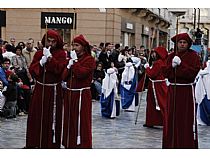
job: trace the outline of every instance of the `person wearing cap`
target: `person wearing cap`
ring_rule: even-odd
[[[150,68],[149,63],[144,64],[146,74],[149,78],[148,89],[147,94],[147,98],[146,117],[146,121],[144,125],[142,126],[146,127],[161,126],[165,125],[164,124],[166,112],[167,98],[167,88],[166,81],[163,74],[163,69],[166,65],[166,61],[168,54],[167,50],[163,47],[160,46],[155,48],[151,55],[152,60],[152,64]]]
[[[60,148],[61,142],[62,116],[63,98],[62,94],[63,92],[61,84],[62,80],[61,76],[64,69],[67,63],[65,51],[63,49],[63,41],[60,35],[56,31],[52,30],[48,30],[42,39],[43,49],[38,51],[34,56],[33,60],[29,68],[30,74],[35,78],[36,82],[29,107],[27,126],[26,139],[26,148]]]
[[[199,57],[196,52],[190,49],[193,41],[192,40],[187,33],[180,33],[175,36],[171,39],[175,44],[174,52],[170,53],[167,60],[167,64],[164,71],[165,75],[169,82],[168,90],[167,105],[168,109],[167,122],[166,126],[164,126],[163,131],[164,135],[163,136],[163,141],[162,148],[198,148],[197,128],[196,123],[195,114],[194,85],[194,81],[199,71],[201,66]]]
[[[64,93],[64,116],[63,135],[63,139],[62,143],[65,148],[92,148],[92,128],[91,124],[92,110],[92,105],[91,92],[90,88],[92,79],[93,79],[93,75],[96,65],[95,59],[91,55],[91,51],[89,43],[84,37],[83,35],[78,35],[73,39],[72,44],[73,48],[70,54],[70,58],[68,63],[63,73],[63,80],[67,82],[67,87]]]
[[[111,68],[107,69],[107,72],[104,79],[102,81],[102,92],[100,100],[101,106],[101,113],[103,117],[110,118],[117,118],[115,117],[119,115],[120,108],[118,103],[117,105],[116,99],[118,96],[117,83],[118,81],[116,72],[114,68]]]

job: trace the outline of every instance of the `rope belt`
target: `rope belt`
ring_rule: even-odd
[[[181,86],[193,86],[194,83],[184,83],[186,84],[178,83],[169,83],[169,85],[173,85],[174,87],[174,85]]]
[[[162,80],[153,80],[149,78],[152,83],[153,92],[156,105],[156,110],[160,110],[160,109],[157,98],[155,87],[154,83],[161,82],[166,82],[166,79]]]
[[[193,131],[194,135],[194,140],[198,139],[197,138],[197,127],[196,118],[197,120],[196,116],[196,112],[195,101],[194,86],[193,87],[194,83],[188,83],[184,84],[178,83],[170,83],[170,85],[176,86],[174,85],[181,86],[191,86],[192,90],[193,101],[194,109],[194,133]]]
[[[55,136],[55,132],[56,118],[56,98],[57,92],[56,94],[57,90],[56,87],[59,83],[45,84],[38,81],[35,82],[43,86],[47,86],[54,87],[54,94],[53,99],[54,97],[53,102],[53,117],[52,130],[54,131],[53,138],[53,143],[56,143]]]
[[[81,105],[81,101],[82,97],[81,99],[82,93],[82,91],[85,90],[90,89],[90,87],[86,87],[78,89],[72,89],[67,87],[67,90],[74,91],[79,91],[80,93],[79,102],[79,106],[78,121],[78,126],[77,141],[77,145],[81,144],[81,142],[80,139],[81,141],[80,136],[80,119]]]

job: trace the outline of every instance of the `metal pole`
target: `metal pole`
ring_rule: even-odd
[[[137,123],[138,117],[141,103],[143,92],[145,84],[146,76],[146,71],[144,75],[143,78],[144,76],[143,83],[143,84],[141,92],[139,104],[136,117],[135,122],[135,126]],[[150,50],[148,58],[148,62],[149,62],[151,55],[151,48],[153,44],[154,40],[154,34],[152,34],[152,40],[150,44]]]
[[[198,30],[200,27],[200,8],[198,8]]]
[[[196,8],[194,8],[194,31],[196,27]]]
[[[42,130],[43,126],[42,128],[43,124],[42,126],[43,120],[43,114],[44,100],[44,92],[45,86],[44,88],[45,80],[45,73],[46,69],[45,68],[45,63],[43,66],[43,72],[44,70],[43,75],[43,79],[42,83],[43,81],[42,92],[42,100],[41,109],[41,113],[40,128],[40,147],[41,149],[42,141]],[[45,48],[47,44],[47,23],[44,24],[46,25],[45,32]]]
[[[68,112],[69,112],[68,117],[68,125],[67,140],[67,148],[69,148],[69,144],[70,130],[70,115],[71,109],[70,111],[71,97],[72,96],[71,92],[72,94],[71,90],[70,90],[69,90],[69,94],[68,101],[69,104],[68,109],[69,107]],[[75,26],[77,25],[75,23],[76,19],[75,21],[76,15],[76,10],[75,8],[73,9],[74,11],[73,27],[73,40],[76,33],[76,29]],[[70,87],[68,88],[71,89],[72,85],[72,77],[73,73],[71,69],[70,72]]]

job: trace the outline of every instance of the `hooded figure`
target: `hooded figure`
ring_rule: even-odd
[[[73,47],[73,51],[70,52],[70,59],[64,71],[62,76],[63,80],[67,82],[67,87],[64,93],[64,118],[63,135],[63,139],[62,143],[65,148],[92,148],[92,124],[91,120],[92,116],[92,103],[90,86],[93,79],[93,73],[96,67],[95,59],[91,55],[89,48],[89,42],[85,39],[83,35],[79,35],[74,38],[72,42]]]
[[[175,36],[170,39],[174,42],[175,46],[174,52],[169,54],[167,60],[166,66],[164,70],[164,76],[168,79],[169,83],[167,97],[167,113],[166,123],[163,128],[163,148],[198,148],[198,144],[197,129],[196,119],[194,114],[196,109],[195,105],[194,96],[194,81],[200,69],[201,64],[200,63],[200,59],[197,53],[193,50],[189,49],[192,44],[192,40],[187,33],[182,33]],[[195,123],[195,126],[192,125]]]
[[[166,116],[167,94],[167,87],[165,79],[163,75],[163,69],[166,65],[166,59],[168,55],[168,54],[167,50],[163,47],[156,47],[151,55],[153,58],[153,63],[151,67],[150,68],[148,64],[145,64],[145,70],[146,74],[149,78],[148,89],[147,94],[147,98],[146,117],[146,123],[144,124],[144,128],[145,127],[162,126],[164,123],[164,117]]]
[[[35,55],[29,69],[31,75],[35,78],[36,82],[31,100],[29,107],[26,138],[26,148],[60,148],[61,137],[62,121],[62,107],[63,103],[62,88],[61,84],[62,80],[61,76],[67,62],[65,52],[62,47],[63,42],[59,34],[52,30],[47,30],[47,38],[43,37],[42,41],[44,46],[43,50],[39,50]]]
[[[117,81],[118,81],[115,69],[114,68],[110,68],[106,70],[108,71],[107,72],[105,77],[102,81],[102,88],[101,101],[100,99],[101,105],[101,112],[103,117],[112,118],[114,118],[119,115],[119,107],[116,102],[115,99],[118,95],[117,92]]]
[[[197,113],[197,121],[199,125],[206,125],[210,126],[210,85],[210,60],[208,60],[207,65],[207,66],[203,71],[202,68],[199,72],[197,77],[198,77],[195,88],[195,95],[196,103],[198,104]]]
[[[172,37],[171,39],[176,45],[178,41],[182,40],[186,40],[188,43],[188,48],[190,48],[193,42],[189,35],[186,33],[182,33],[178,34]]]
[[[135,93],[136,87],[136,79],[135,70],[132,62],[127,62],[125,66],[125,68],[122,74],[122,77],[120,87],[121,101],[122,109],[126,109],[124,110],[134,112],[135,110],[135,106],[139,105],[138,104],[138,97],[136,95],[136,91]]]
[[[78,35],[80,36],[75,37],[72,42],[73,43],[79,43],[80,44],[84,47],[84,51],[89,54],[91,54],[91,51],[89,43],[84,37],[83,35]]]

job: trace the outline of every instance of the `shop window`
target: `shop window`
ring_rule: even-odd
[[[70,43],[72,39],[71,38],[71,34],[70,29],[53,29],[55,30],[60,34],[65,44],[66,43]]]

